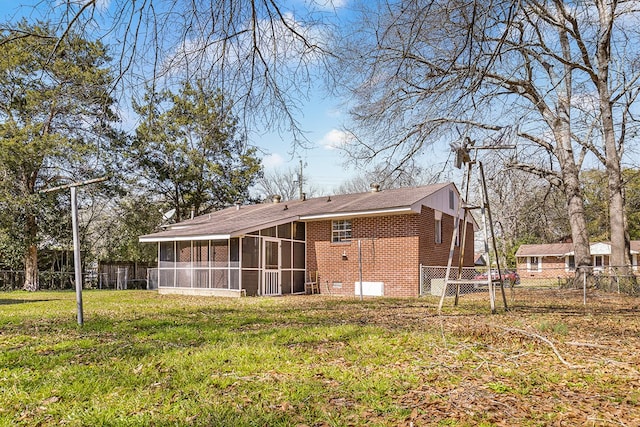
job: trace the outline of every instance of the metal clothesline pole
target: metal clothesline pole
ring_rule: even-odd
[[[109,176],[77,182],[38,191],[40,193],[47,193],[70,188],[73,237],[75,285],[76,291],[77,319],[78,325],[82,326],[84,322],[83,313],[82,288],[82,275],[81,256],[79,232],[77,201],[77,194],[76,187],[83,186],[108,180]]]
[[[75,285],[76,291],[77,315],[77,321],[78,325],[82,326],[84,322],[83,315],[82,288],[82,275],[80,243],[78,220],[77,203],[76,186],[72,186],[70,189],[71,200],[72,222],[73,236],[74,258]]]

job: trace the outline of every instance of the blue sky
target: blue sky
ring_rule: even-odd
[[[344,134],[341,129],[347,118],[345,112],[339,109],[340,100],[327,98],[321,88],[314,88],[310,94],[310,99],[299,106],[300,114],[297,118],[309,142],[306,149],[297,149],[294,153],[291,136],[273,131],[256,129],[249,135],[250,143],[258,147],[264,153],[263,164],[267,173],[276,169],[283,171],[291,168],[298,169],[300,160],[303,160],[305,175],[311,185],[322,194],[329,194],[342,183],[357,174],[353,167],[344,165],[345,153],[336,148],[344,139]],[[2,0],[0,7],[0,14],[3,20],[14,19],[23,15],[28,19],[45,19],[44,12],[50,4],[41,0]],[[316,0],[319,5],[331,7],[338,11],[346,5],[347,0]],[[305,7],[303,0],[290,0],[293,8]],[[111,0],[98,0],[98,8],[108,8]],[[128,121],[127,116],[132,117],[130,112],[124,111],[124,122]],[[120,106],[126,110],[127,106]]]

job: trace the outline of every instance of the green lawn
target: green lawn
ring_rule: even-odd
[[[463,308],[446,307],[444,316],[436,315],[437,300],[425,299],[359,299],[313,296],[229,299],[164,296],[148,291],[84,291],[85,326],[76,325],[74,292],[2,293],[0,299],[0,425],[137,426],[141,425],[316,426],[369,425],[638,425],[640,392],[638,300],[625,299],[595,312],[574,311],[566,299],[557,310],[523,309],[495,315],[489,314],[486,300],[463,304]]]

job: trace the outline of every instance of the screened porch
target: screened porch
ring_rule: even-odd
[[[301,222],[291,222],[226,239],[201,239],[158,242],[158,288],[160,292],[234,296],[247,295],[278,295],[300,293],[304,292],[306,258],[305,233],[305,224]]]

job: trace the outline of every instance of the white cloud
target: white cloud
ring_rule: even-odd
[[[331,118],[341,118],[343,114],[342,115],[342,110],[337,108],[333,108],[326,111],[326,115]]]
[[[323,9],[331,9],[329,10],[335,9],[342,8],[346,6],[348,2],[348,0],[314,0],[313,3],[314,4],[319,7]]]
[[[111,0],[97,0],[94,4],[99,11],[105,11],[109,8]]]
[[[575,107],[583,111],[588,112],[593,112],[598,110],[599,106],[599,102],[596,93],[579,93],[573,95],[571,100],[571,104]]]
[[[332,129],[321,138],[318,144],[326,149],[331,150],[342,148],[346,145],[350,144],[354,138],[352,134],[348,132],[336,129]]]
[[[111,0],[78,0],[69,2],[68,0],[57,0],[56,6],[73,6],[77,5],[84,6],[88,4],[92,4],[98,11],[102,12],[107,10],[110,6]]]
[[[284,12],[281,20],[277,19],[273,20],[261,19],[256,22],[248,21],[240,24],[245,31],[238,31],[236,35],[229,37],[225,32],[217,32],[190,39],[185,39],[173,49],[163,63],[164,72],[171,74],[191,69],[195,66],[204,69],[222,64],[246,67],[247,59],[256,54],[256,49],[260,52],[261,58],[270,66],[276,68],[273,64],[280,64],[286,66],[299,67],[301,61],[308,65],[312,64],[320,58],[321,53],[319,48],[310,46],[323,46],[325,41],[328,37],[320,27],[309,27],[297,20],[291,12]]]
[[[280,155],[276,153],[275,153],[267,155],[263,158],[262,163],[265,169],[268,169],[272,170],[277,168],[281,166],[285,163],[284,158]]]

